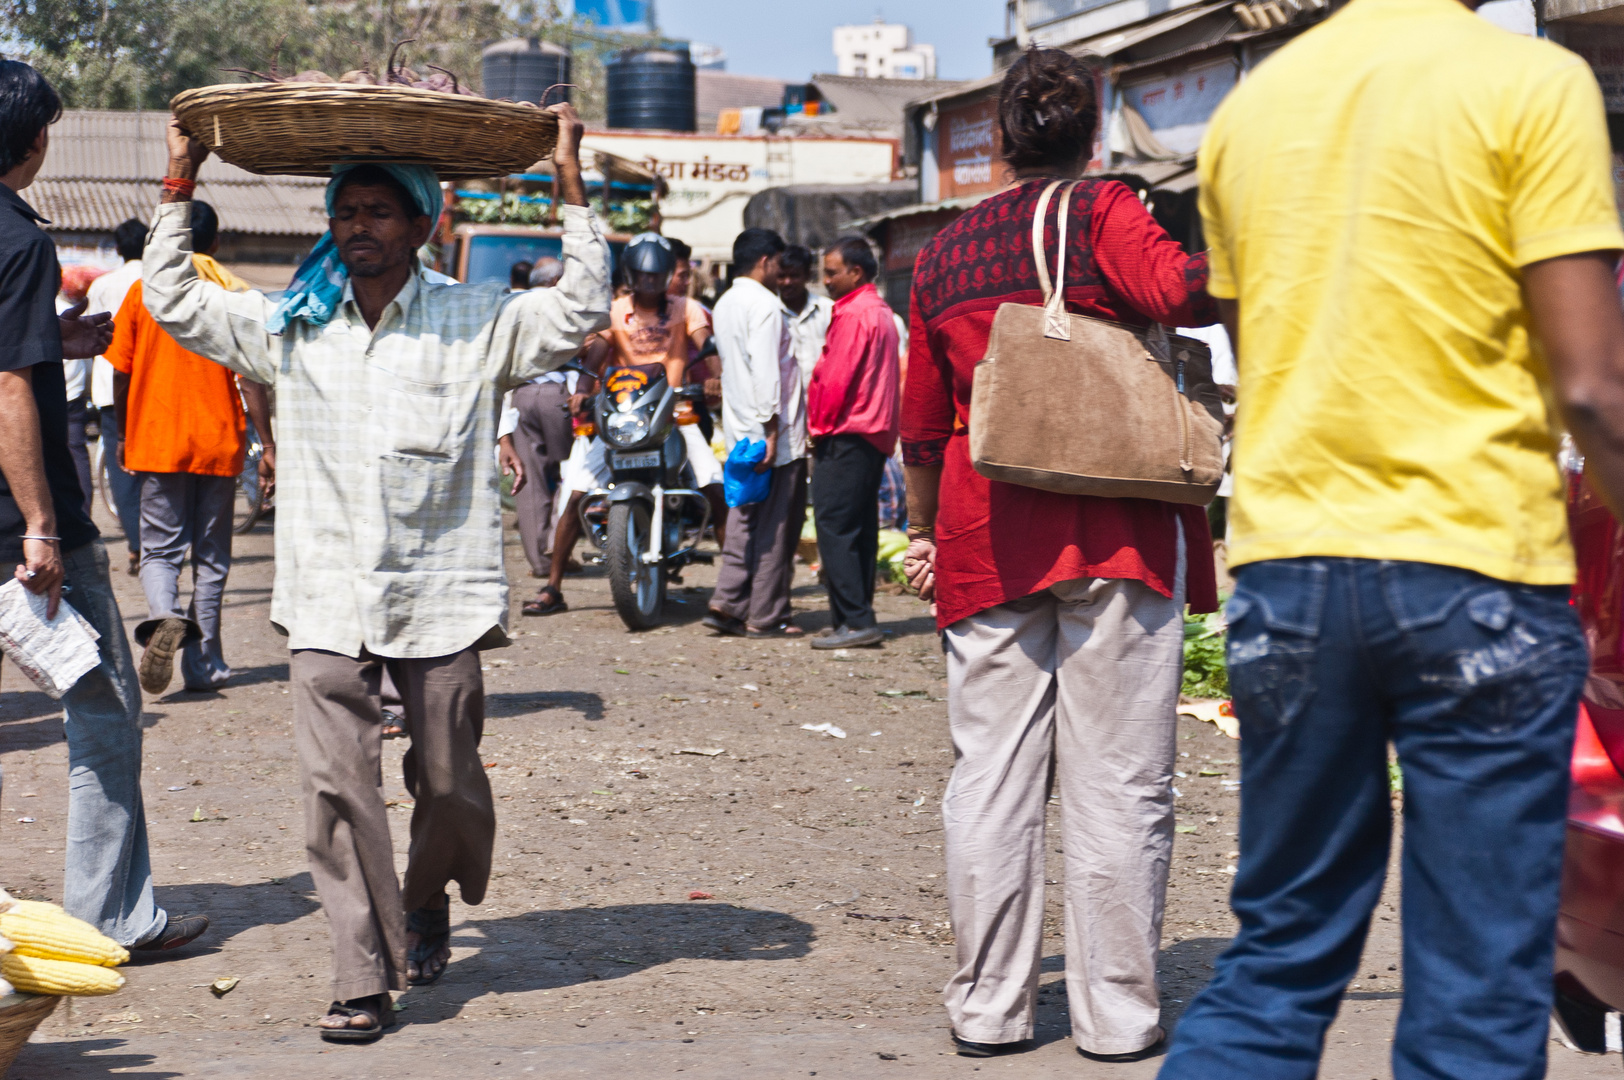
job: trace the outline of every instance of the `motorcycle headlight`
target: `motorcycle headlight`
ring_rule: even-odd
[[[606,432],[611,441],[619,445],[630,445],[640,441],[647,436],[649,430],[646,418],[636,413],[616,413],[609,416],[606,421]]]

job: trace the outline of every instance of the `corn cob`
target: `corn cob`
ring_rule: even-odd
[[[67,914],[57,905],[40,902],[15,901],[10,909],[0,914],[0,934],[11,940],[14,954],[43,959],[112,967],[127,962],[130,956],[126,950],[88,924]]]
[[[93,996],[113,993],[125,985],[125,979],[114,970],[102,966],[11,954],[0,955],[0,975],[18,990],[29,993],[57,996]]]

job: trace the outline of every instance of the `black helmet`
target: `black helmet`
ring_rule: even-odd
[[[669,275],[675,270],[675,261],[668,239],[653,232],[645,232],[633,238],[624,250],[623,261],[627,273],[650,273],[660,275]]]

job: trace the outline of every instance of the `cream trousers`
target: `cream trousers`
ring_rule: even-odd
[[[1073,1037],[1080,1048],[1098,1054],[1132,1053],[1155,1043],[1160,1012],[1156,969],[1173,832],[1172,773],[1183,642],[1184,562],[1181,536],[1179,572],[1171,599],[1134,580],[1076,579],[961,620],[946,630],[950,728],[957,761],[942,804],[949,910],[957,942],[957,969],[943,992],[954,1031],[969,1042],[1004,1043],[1032,1038],[1043,942],[1046,802],[1057,785],[1065,903],[1065,969]]]

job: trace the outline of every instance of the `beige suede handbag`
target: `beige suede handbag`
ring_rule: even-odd
[[[1052,287],[1043,242],[1045,212],[1061,180],[1048,185],[1037,204],[1032,231],[1034,256],[1045,305],[1003,304],[997,309],[985,357],[974,370],[969,430],[970,454],[975,471],[990,479],[1066,494],[1149,499],[1204,506],[1216,495],[1222,476],[1222,403],[1212,379],[1210,351],[1204,343],[1170,333],[1159,324],[1142,331],[1118,323],[1069,313],[1063,304],[1068,210],[1076,182],[1066,184],[1059,211],[1059,255]]]

